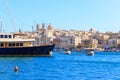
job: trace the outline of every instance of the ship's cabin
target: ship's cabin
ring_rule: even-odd
[[[0,39],[0,48],[9,48],[22,47],[28,47],[33,46],[34,39],[18,39],[12,38],[10,39]]]
[[[12,34],[4,33],[0,33],[0,38],[13,38],[13,35]]]
[[[19,35],[17,34],[13,35],[15,34],[4,33],[0,33],[0,48],[9,48],[22,47],[28,47],[33,46],[33,41],[34,43],[35,39],[31,39],[19,38],[21,37],[17,38],[14,36]],[[23,35],[23,34],[22,33],[22,35]]]
[[[5,43],[1,42],[0,43],[0,48],[6,48],[10,47],[8,48],[19,47],[23,47],[23,43],[10,43],[6,42],[8,43],[4,42]]]
[[[29,39],[15,38],[14,39],[13,34],[5,33],[0,33],[0,48],[8,48],[21,47],[26,47],[33,46],[34,39]]]

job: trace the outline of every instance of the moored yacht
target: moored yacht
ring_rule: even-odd
[[[85,49],[85,51],[86,55],[90,56],[94,56],[94,49]]]
[[[0,56],[51,56],[52,54],[52,50],[53,50],[55,46],[54,44],[48,45],[34,45],[35,39],[22,38],[18,37],[20,38],[17,37],[17,39],[14,34],[2,33],[0,33]]]
[[[66,52],[65,50],[65,54],[71,54],[71,51],[67,50]]]

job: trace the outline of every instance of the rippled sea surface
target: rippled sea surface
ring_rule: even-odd
[[[83,53],[79,52],[73,52],[69,55],[59,52],[53,52],[53,56],[51,57],[0,57],[0,80],[120,80],[120,53],[112,52],[95,52],[95,55],[93,56],[88,56]],[[18,68],[18,72],[14,72],[14,68],[17,64]]]

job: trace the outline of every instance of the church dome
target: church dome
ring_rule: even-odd
[[[49,30],[53,30],[52,24],[51,23],[49,24],[47,29]]]
[[[96,31],[92,28],[88,31],[94,33]]]

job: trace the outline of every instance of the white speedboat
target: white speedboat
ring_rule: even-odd
[[[69,51],[65,51],[65,54],[71,54],[71,51],[67,50]]]
[[[94,56],[94,50],[86,50],[86,55],[93,56]]]

